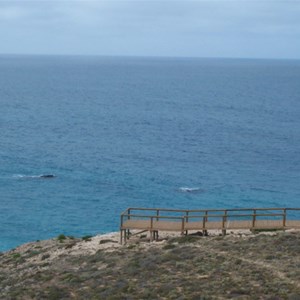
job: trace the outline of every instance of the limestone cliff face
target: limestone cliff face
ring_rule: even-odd
[[[50,240],[26,244],[0,255],[0,299],[140,299],[198,299],[202,298],[233,299],[276,299],[300,299],[300,232],[291,231],[289,232],[276,232],[271,235],[263,234],[252,235],[231,234],[225,237],[214,236],[202,237],[193,236],[168,238],[150,244],[147,240],[137,237],[124,246],[118,245],[118,234],[80,238],[72,238],[63,236]]]

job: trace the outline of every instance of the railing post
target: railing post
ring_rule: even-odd
[[[189,211],[186,211],[186,221],[184,222],[188,223],[188,221]],[[188,235],[188,230],[187,231],[186,229],[185,234]]]
[[[126,235],[125,233],[125,238],[128,239],[129,239],[130,231],[128,228],[127,233]],[[128,220],[130,220],[130,216],[131,210],[129,207],[128,212]]]
[[[203,216],[203,233],[206,231],[205,228],[207,218]]]
[[[151,217],[150,226],[150,242],[154,241],[153,240],[153,217]]]
[[[156,240],[158,240],[158,231],[154,231],[154,233],[152,234],[154,234],[153,238]],[[157,215],[156,221],[159,221],[159,217],[158,219],[159,213],[159,209],[157,209],[156,212],[156,217]]]
[[[123,228],[123,214],[121,214],[120,219],[120,243],[122,246],[122,239],[123,235],[122,232],[123,234],[122,230],[123,232],[122,226]]]
[[[253,231],[255,227],[256,217],[256,211],[254,208],[253,212],[252,225],[252,229]]]
[[[285,208],[283,211],[283,227],[287,226],[286,225],[286,213],[287,209]]]
[[[123,235],[124,243],[126,246],[127,241],[126,230],[127,229],[123,230]]]
[[[224,213],[222,223],[222,235],[225,236],[226,235],[226,231],[225,224],[227,220],[227,210],[225,210]]]
[[[203,226],[204,230],[203,231],[203,235],[207,236],[208,234],[207,230],[205,228],[205,224],[208,220],[208,216],[207,218],[208,214],[208,211],[205,211],[205,216],[207,217],[203,218]]]
[[[181,235],[184,235],[184,217],[182,217],[181,231]]]

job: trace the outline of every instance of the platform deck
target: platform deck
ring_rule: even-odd
[[[121,214],[121,224],[120,226],[121,238],[120,242],[126,242],[130,235],[130,230],[150,231],[150,241],[158,236],[158,231],[166,231],[179,232],[182,234],[188,234],[188,231],[201,231],[206,232],[210,230],[221,230],[223,234],[226,234],[226,230],[245,230],[282,229],[284,230],[293,228],[300,229],[300,218],[288,219],[288,213],[291,213],[300,215],[300,208],[266,208],[220,209],[198,210],[183,210],[150,208],[129,208]],[[140,214],[145,212],[146,210],[147,214]]]

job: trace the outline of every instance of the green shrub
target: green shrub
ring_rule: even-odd
[[[27,257],[25,258],[29,258],[40,254],[42,252],[38,251],[30,250],[28,253]]]
[[[94,236],[90,235],[85,235],[87,236],[84,236],[83,235],[82,240],[86,242],[91,241],[91,238]]]
[[[63,234],[60,234],[57,238],[57,239],[59,242],[63,242],[66,238],[67,237]]]
[[[44,254],[43,256],[42,254],[41,260],[44,260],[50,257],[50,254]]]
[[[170,239],[169,243],[173,243],[176,242],[180,244],[185,243],[193,243],[199,240],[199,237],[195,236],[191,236],[187,235],[188,236],[175,237],[177,238]]]
[[[13,259],[17,259],[21,258],[21,254],[19,253],[16,253],[12,254],[12,256]]]
[[[165,250],[167,250],[172,249],[176,247],[176,245],[172,244],[166,244],[168,245],[164,245],[163,248]]]
[[[102,239],[104,240],[100,240],[99,244],[100,244],[111,243],[109,242],[114,243],[118,243],[116,241],[109,239]]]

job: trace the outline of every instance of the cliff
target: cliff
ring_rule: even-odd
[[[51,240],[33,242],[21,246],[8,252],[0,254],[0,299],[157,299],[287,299],[291,300],[300,299],[300,231],[281,232],[253,234],[230,234],[224,237],[216,235],[205,237],[194,236],[180,237],[169,236],[158,242],[149,243],[142,236],[130,239],[126,246],[118,245],[118,234],[79,238],[60,236]]]

